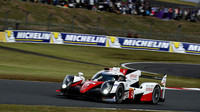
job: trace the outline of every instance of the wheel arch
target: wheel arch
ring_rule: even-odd
[[[152,82],[144,82],[146,83],[142,83],[140,86],[140,87],[144,92],[140,100],[141,101],[147,102],[145,101],[150,102],[152,101],[153,90],[154,92],[155,87],[157,87],[157,85],[160,89],[160,93],[161,91],[161,87],[158,83]],[[161,96],[162,95],[158,96],[161,97]]]

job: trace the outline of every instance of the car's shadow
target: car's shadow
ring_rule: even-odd
[[[156,104],[151,104],[151,102],[143,102],[131,100],[126,100],[121,103],[111,102],[107,102],[100,100],[102,99],[92,98],[77,96],[71,96],[59,95],[55,95],[56,98],[63,99],[67,99],[79,101],[85,101],[97,103],[112,104],[141,104],[150,105],[154,105]]]

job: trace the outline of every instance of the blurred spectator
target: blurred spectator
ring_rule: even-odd
[[[134,34],[133,38],[139,38],[138,34]]]
[[[133,38],[133,34],[132,33],[128,33],[127,37],[129,38]]]
[[[197,22],[195,21],[200,21],[200,10],[194,9],[189,9],[191,8],[186,9],[178,8],[170,8],[151,5],[149,2],[149,0],[19,0],[22,1],[29,1],[37,3],[51,4],[56,6],[66,8],[66,7],[75,8],[82,8],[90,10],[99,11],[107,11],[112,13],[123,14],[137,15],[146,16],[153,16],[161,19],[165,19],[169,20],[172,19],[179,20],[184,19],[188,21]]]

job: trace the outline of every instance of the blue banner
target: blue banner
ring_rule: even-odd
[[[179,53],[192,54],[196,54],[200,55],[200,44],[189,43],[179,42],[168,41],[154,40],[146,39],[130,38],[126,38],[110,36],[93,35],[85,34],[64,33],[54,32],[31,31],[14,31],[9,30],[5,31],[5,37],[4,42],[34,42],[45,43],[64,44],[82,45],[95,46],[99,46],[115,48],[133,49],[146,50],[157,51],[161,51]]]
[[[5,40],[3,41],[10,42],[36,42],[49,43],[51,35],[51,32],[34,31],[14,31],[8,30],[6,31],[5,32]]]
[[[170,52],[179,53],[196,54],[200,54],[200,44],[196,44],[180,42],[166,41],[157,40],[143,39],[129,38],[125,38],[117,37],[107,36],[106,47],[118,48],[135,49],[143,50],[160,51]]]
[[[106,36],[92,35],[78,34],[62,33],[61,34],[64,41],[64,44],[72,44],[85,45],[100,46],[105,46],[106,40],[107,39]]]

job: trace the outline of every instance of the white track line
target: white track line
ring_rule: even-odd
[[[166,89],[171,90],[189,90],[196,91],[200,91],[200,88],[184,88],[172,87],[166,87]]]

